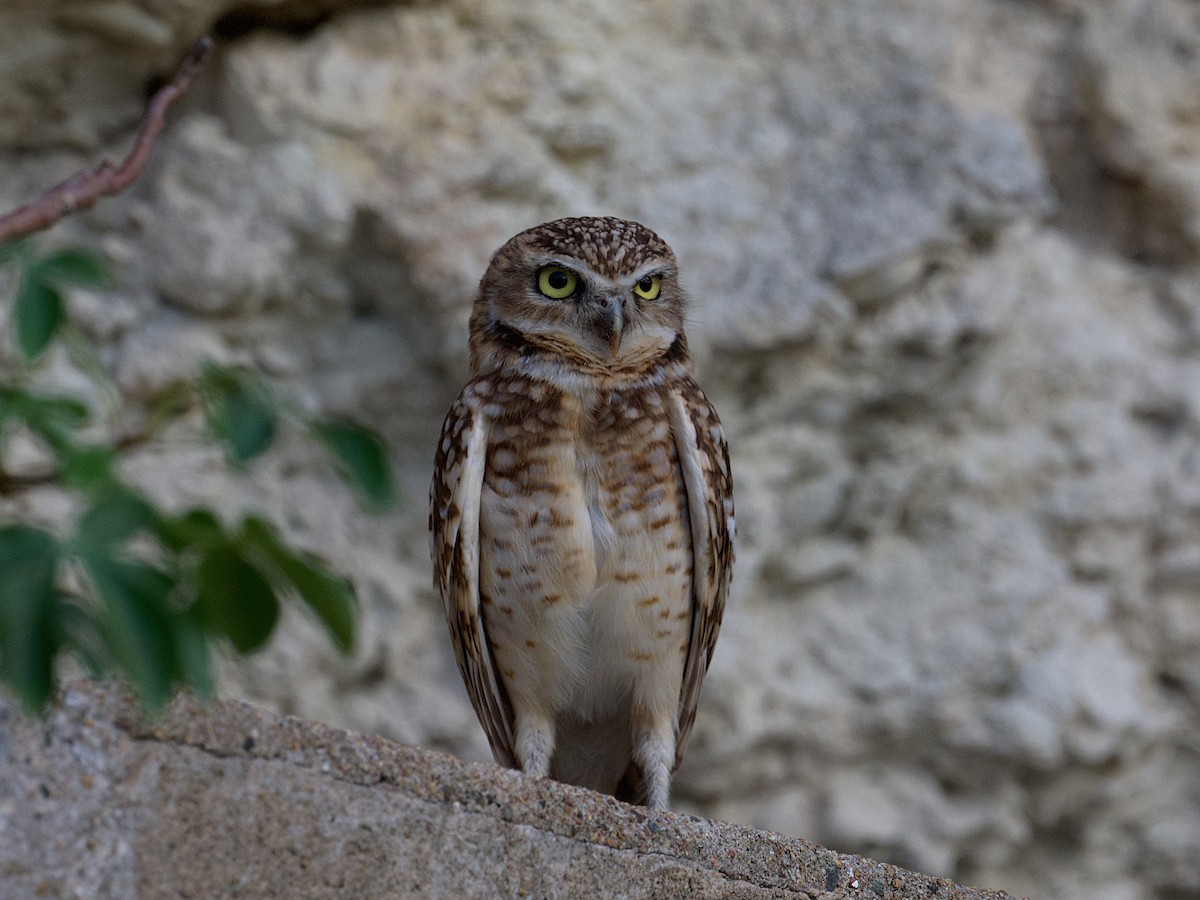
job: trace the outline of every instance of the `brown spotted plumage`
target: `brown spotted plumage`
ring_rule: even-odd
[[[732,568],[734,523],[728,451],[719,418],[690,372],[674,253],[657,235],[638,224],[609,217],[554,221],[517,235],[497,251],[481,282],[470,323],[471,377],[447,415],[438,448],[431,494],[430,530],[435,573],[460,670],[495,757],[502,764],[666,808],[671,774],[679,765],[720,626]]]

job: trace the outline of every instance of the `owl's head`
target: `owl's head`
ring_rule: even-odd
[[[566,218],[544,224],[514,236],[495,253],[482,279],[471,322],[472,367],[477,371],[541,354],[556,355],[586,371],[627,372],[645,368],[671,350],[683,355],[683,296],[679,286],[674,253],[662,239],[639,223],[613,218]]]

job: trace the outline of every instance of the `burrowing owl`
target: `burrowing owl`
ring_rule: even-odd
[[[612,218],[576,218],[554,221],[516,235],[495,253],[480,285],[470,321],[471,379],[452,406],[442,430],[431,491],[431,551],[459,667],[497,762],[662,809],[667,807],[671,774],[679,765],[721,622],[733,561],[734,520],[728,451],[719,418],[691,374],[675,255],[663,240],[640,224]]]

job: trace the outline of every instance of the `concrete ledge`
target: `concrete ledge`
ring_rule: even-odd
[[[41,720],[31,720],[0,699],[0,897],[199,898],[541,897],[850,898],[1007,898],[1005,893],[979,891],[793,839],[740,826],[632,807],[595,793],[320,725],[274,716],[243,703],[179,700],[156,722],[144,723],[126,697],[114,688],[76,682],[63,691],[55,708]]]

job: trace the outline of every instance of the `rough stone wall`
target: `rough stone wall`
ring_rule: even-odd
[[[941,900],[1012,900],[1005,892],[980,891],[787,837],[724,823],[633,807],[593,792],[427,751],[296,719],[280,719],[245,704],[180,702],[154,723],[141,722],[130,701],[112,689],[76,684],[64,691],[56,708],[42,720],[25,718],[0,699],[0,899],[41,897],[118,900],[251,897],[255,900],[536,897],[551,900],[589,897],[718,900],[896,900],[935,896]]]
[[[785,832],[967,881],[1057,898],[1200,898],[1200,10],[1192,0],[678,0],[583,2],[472,0],[420,3],[15,0],[0,9],[0,194],[7,206],[64,176],[132,131],[149,79],[166,73],[197,32],[214,24],[228,38],[137,188],[55,233],[98,244],[119,268],[119,291],[72,297],[74,316],[104,343],[123,388],[141,397],[208,358],[255,362],[310,404],[367,418],[389,436],[408,500],[386,519],[361,514],[320,460],[295,445],[240,480],[223,474],[215,456],[183,447],[141,454],[128,473],[169,501],[263,508],[295,537],[354,575],[364,601],[362,652],[339,661],[307,620],[295,619],[268,653],[227,673],[227,690],[274,708],[482,760],[487,750],[455,673],[428,573],[423,504],[437,424],[465,375],[465,316],[490,252],[516,230],[562,214],[607,213],[644,220],[675,246],[693,299],[689,325],[705,385],[730,428],[741,534],[734,597],[676,792],[678,808]],[[54,498],[30,495],[13,502],[53,519]],[[79,382],[64,358],[55,376]]]

